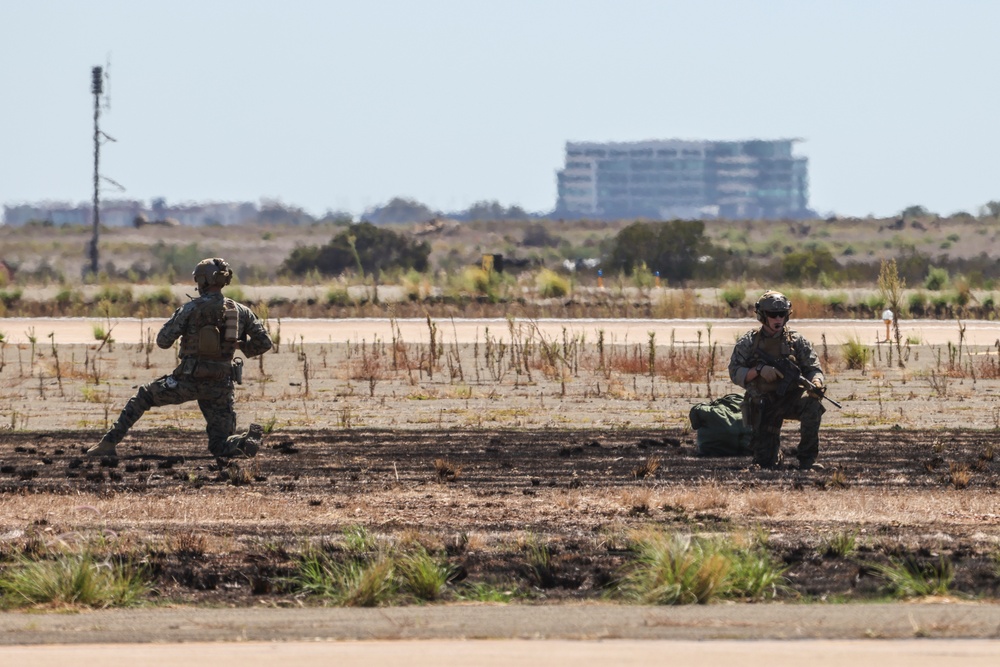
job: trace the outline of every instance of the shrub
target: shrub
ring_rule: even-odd
[[[542,269],[536,278],[536,284],[539,291],[539,295],[543,298],[553,298],[564,297],[569,293],[570,287],[570,283],[568,279],[549,269]]]
[[[112,304],[127,304],[132,302],[132,288],[127,286],[123,287],[115,285],[104,285],[98,292],[95,298],[95,302],[101,302],[106,301]]]
[[[876,564],[871,566],[876,576],[885,581],[887,587],[892,594],[900,598],[923,597],[937,595],[948,595],[954,576],[952,563],[942,556],[937,563],[923,562],[912,556],[902,559],[893,559],[887,564]]]
[[[720,294],[721,299],[731,308],[737,308],[741,306],[745,303],[746,295],[746,291],[745,287],[738,285],[731,285],[723,288]]]
[[[855,370],[863,370],[865,367],[870,356],[870,350],[857,338],[852,338],[843,344],[843,355],[845,364],[848,369]]]
[[[928,272],[927,276],[924,281],[924,288],[933,291],[939,291],[949,282],[949,275],[947,270],[943,268],[931,267]]]
[[[443,590],[455,571],[448,563],[433,557],[421,546],[413,553],[403,557],[398,564],[398,570],[402,588],[418,599],[422,600],[431,601],[439,599]]]
[[[308,556],[301,561],[290,582],[296,589],[311,595],[327,598],[341,606],[370,607],[379,606],[390,602],[396,594],[395,565],[391,559],[383,557],[372,562],[354,561],[339,563],[322,554],[316,553]]]
[[[628,565],[617,589],[624,598],[642,603],[667,605],[705,603],[721,597],[744,597],[758,599],[784,588],[783,569],[776,566],[769,555],[759,546],[743,549],[737,548],[729,542],[653,531],[641,536],[633,546],[637,559]]]
[[[100,608],[115,606],[127,606],[137,604],[149,589],[146,578],[142,570],[123,563],[109,562],[98,562],[89,554],[61,555],[50,561],[31,561],[23,557],[5,570],[0,578],[0,594],[3,606],[16,607],[40,604],[58,604],[77,605]]]
[[[174,303],[174,297],[172,292],[169,287],[160,287],[152,292],[146,293],[139,298],[139,302],[146,305],[170,305]]]

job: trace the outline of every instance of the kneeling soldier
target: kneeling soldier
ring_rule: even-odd
[[[236,434],[236,414],[234,408],[234,382],[242,383],[242,359],[233,359],[237,349],[247,357],[261,355],[272,347],[271,338],[255,314],[246,306],[223,296],[222,288],[230,283],[233,273],[224,259],[213,258],[200,261],[192,274],[200,296],[177,310],[158,333],[156,342],[161,349],[169,349],[180,337],[180,363],[173,372],[141,387],[126,404],[117,420],[99,443],[86,451],[89,456],[116,456],[116,445],[121,442],[132,425],[151,407],[177,404],[196,400],[205,419],[210,452],[218,457],[255,456],[260,446],[263,430],[259,424],[251,424],[246,433]]]
[[[753,430],[753,462],[764,468],[775,468],[780,462],[780,432],[784,419],[798,420],[800,424],[800,440],[796,451],[800,469],[806,470],[814,466],[819,450],[819,431],[824,407],[822,403],[824,376],[812,344],[796,332],[786,327],[792,307],[788,298],[779,292],[767,291],[755,303],[755,314],[762,327],[745,333],[735,345],[729,365],[729,374],[734,383],[746,389],[743,405],[745,423]],[[804,386],[809,382],[814,387],[807,393]]]

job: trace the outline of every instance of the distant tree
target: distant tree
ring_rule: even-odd
[[[264,200],[257,216],[259,223],[279,225],[283,224],[300,225],[311,224],[315,219],[299,207],[287,206],[277,200]]]
[[[983,205],[981,209],[981,214],[996,218],[1000,216],[1000,201],[992,200]]]
[[[718,271],[721,263],[721,253],[704,234],[704,222],[675,220],[670,222],[636,222],[621,230],[616,237],[605,266],[621,270],[629,276],[643,262],[650,271],[659,271],[662,278],[674,282],[684,281],[703,273]]]
[[[839,272],[840,266],[828,248],[817,248],[817,249],[792,252],[784,256],[781,261],[783,278],[792,283],[815,282],[822,274],[832,277]]]
[[[921,205],[912,205],[902,210],[900,214],[903,218],[925,217],[933,215],[927,208]]]
[[[560,245],[561,241],[560,237],[552,234],[546,224],[542,223],[531,223],[525,229],[522,244],[528,247],[556,247]]]
[[[354,215],[347,211],[339,211],[327,210],[322,217],[317,220],[317,223],[333,224],[344,226],[354,223]]]
[[[362,216],[362,221],[378,225],[385,224],[423,222],[427,221],[437,216],[437,213],[425,205],[414,200],[396,197],[382,206],[367,210]]]
[[[413,269],[420,272],[427,271],[430,246],[425,242],[415,242],[402,235],[390,230],[380,228],[368,222],[353,224],[333,237],[329,243],[320,247],[312,246],[295,248],[283,264],[284,270],[295,275],[303,275],[315,269],[325,275],[338,275],[347,270],[355,270],[361,273],[372,274],[392,268],[406,270]]]
[[[529,214],[520,207],[515,205],[506,208],[497,201],[479,201],[475,203],[459,216],[464,219],[474,221],[479,220],[483,221],[504,220],[525,220],[530,218]]]

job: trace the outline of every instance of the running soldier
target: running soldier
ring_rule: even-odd
[[[173,372],[141,387],[126,404],[117,420],[99,443],[86,451],[89,456],[116,457],[116,447],[124,438],[130,428],[151,407],[177,404],[197,400],[205,420],[210,452],[217,457],[255,456],[261,444],[263,429],[259,424],[251,424],[246,433],[236,434],[236,414],[234,408],[234,382],[242,384],[242,359],[233,359],[237,350],[247,357],[261,355],[272,347],[271,338],[255,314],[246,306],[224,296],[221,289],[232,281],[233,272],[222,258],[213,258],[200,261],[192,274],[200,296],[177,310],[158,333],[156,343],[161,349],[169,349],[179,337],[180,363]]]
[[[796,453],[800,469],[807,470],[814,466],[819,452],[819,431],[824,410],[822,403],[824,376],[812,344],[796,332],[786,327],[792,307],[788,297],[778,292],[766,291],[755,304],[755,314],[762,326],[743,335],[735,345],[729,365],[729,375],[735,384],[746,389],[743,404],[744,423],[752,429],[753,462],[764,468],[775,468],[781,463],[780,432],[784,419],[798,420],[800,424],[800,438]],[[806,382],[811,382],[813,389],[805,391]]]

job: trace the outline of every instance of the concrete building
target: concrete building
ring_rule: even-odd
[[[807,157],[793,155],[794,138],[776,140],[714,141],[657,140],[619,143],[567,142],[564,168],[557,173],[558,195],[556,214],[578,217],[680,219],[716,218],[741,219],[753,218],[766,219],[809,217]]]
[[[100,205],[100,220],[102,225],[108,227],[132,226],[137,216],[142,215],[149,220],[177,220],[180,224],[189,226],[234,225],[257,220],[258,208],[256,204],[245,202],[200,203],[168,206],[162,198],[157,198],[147,207],[143,201],[133,200],[103,200]],[[56,225],[92,225],[92,205],[84,203],[78,204],[59,202],[44,202],[39,203],[4,206],[3,225],[21,226],[33,221],[47,222]]]

